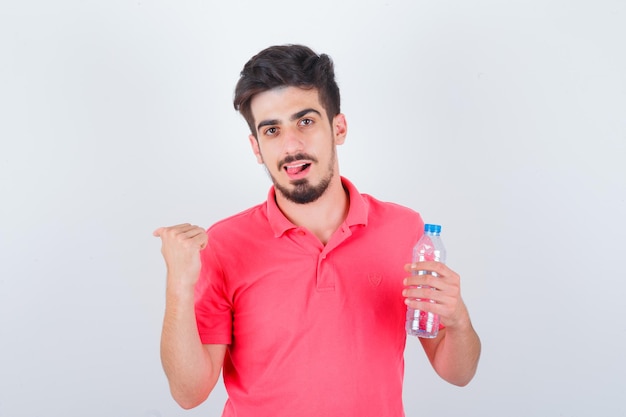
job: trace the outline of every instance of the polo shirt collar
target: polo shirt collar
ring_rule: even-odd
[[[343,224],[349,227],[357,225],[367,225],[368,207],[366,202],[353,184],[345,178],[341,177],[342,184],[349,194],[349,209],[348,214]],[[269,190],[266,204],[268,221],[274,233],[274,237],[279,237],[284,234],[287,230],[293,229],[298,227],[286,218],[278,206],[275,197],[276,193],[274,185]]]

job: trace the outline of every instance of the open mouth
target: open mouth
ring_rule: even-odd
[[[284,168],[288,175],[296,175],[301,173],[307,170],[311,165],[310,163],[297,163],[299,164],[287,165]]]

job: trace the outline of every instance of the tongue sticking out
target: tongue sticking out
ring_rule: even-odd
[[[306,169],[309,165],[309,164],[304,163],[302,164],[294,165],[290,166],[286,166],[286,172],[291,175],[294,175],[299,173]]]

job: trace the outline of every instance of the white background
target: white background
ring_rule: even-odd
[[[199,408],[185,413],[170,399],[158,352],[164,297],[164,270],[159,241],[150,234],[158,226],[189,222],[205,226],[264,200],[270,182],[248,147],[246,122],[232,109],[232,93],[241,67],[253,54],[272,44],[303,43],[334,58],[349,128],[347,143],[338,150],[342,172],[364,192],[417,209],[427,222],[442,223],[449,264],[462,275],[464,297],[483,342],[483,356],[475,380],[465,388],[450,387],[433,373],[415,339],[407,341],[405,401],[407,416],[623,416],[626,334],[624,321],[626,200],[626,4],[622,1],[472,1],[372,0],[299,2],[277,1],[77,1],[1,1],[0,15],[0,417],[43,416],[138,417],[219,416],[226,395],[221,387]]]

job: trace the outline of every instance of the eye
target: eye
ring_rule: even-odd
[[[264,134],[267,136],[274,136],[277,134],[278,130],[276,127],[270,127],[264,131]]]
[[[301,126],[305,126],[312,125],[314,123],[313,119],[307,118],[302,118],[299,123]]]

